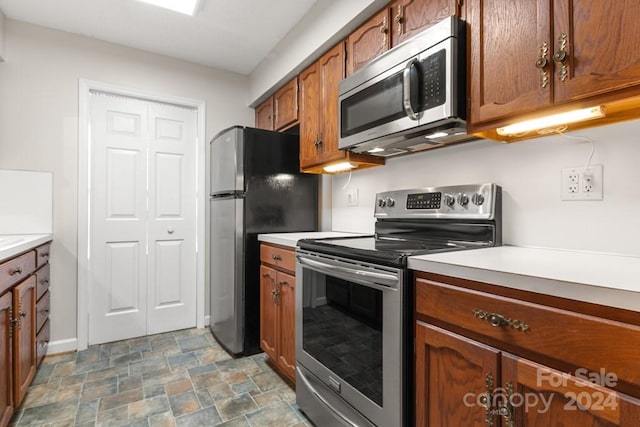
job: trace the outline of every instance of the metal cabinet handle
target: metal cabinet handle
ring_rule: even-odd
[[[504,425],[507,427],[514,427],[514,411],[513,407],[511,403],[513,394],[513,385],[511,382],[507,382],[505,389],[505,394],[503,401],[503,403],[498,406],[497,411],[499,415],[503,418]]]
[[[282,261],[282,257],[280,255],[276,254],[272,255],[272,260],[277,261]]]
[[[548,85],[549,79],[549,73],[546,69],[549,63],[548,59],[549,47],[547,42],[543,42],[540,47],[539,56],[535,64],[536,68],[540,69],[540,85],[543,89]]]
[[[403,7],[402,5],[398,5],[397,13],[393,21],[397,24],[398,28],[398,36],[402,35],[404,31],[404,20]]]
[[[17,267],[17,268],[10,270],[9,271],[9,275],[12,276],[22,274],[23,271],[21,267]]]
[[[568,42],[568,37],[566,33],[561,33],[558,39],[558,49],[553,56],[553,60],[560,66],[559,73],[559,79],[563,82],[567,79],[568,75],[568,70],[566,62],[568,58],[568,54],[566,49]]]
[[[486,392],[480,396],[478,401],[481,406],[485,409],[486,413],[485,417],[485,421],[488,427],[493,427],[493,416],[494,412],[492,409],[492,392],[494,388],[494,382],[492,373],[487,373],[485,377]]]
[[[41,281],[40,279],[40,283],[41,285],[45,285],[49,284],[49,280],[47,279],[42,279]]]
[[[411,68],[419,62],[417,58],[412,58],[406,65],[403,71],[403,105],[405,112],[410,119],[414,120],[418,120],[420,117],[420,113],[416,113],[413,109],[411,102],[411,85],[410,76]]]
[[[44,252],[40,254],[40,257],[49,257],[49,252]]]
[[[523,332],[529,329],[529,325],[526,323],[519,320],[513,319],[508,318],[500,314],[494,313],[490,313],[483,310],[478,309],[474,309],[472,312],[473,316],[482,320],[486,320],[491,326],[496,327],[506,327],[506,326],[523,331]]]
[[[386,49],[387,43],[388,26],[387,22],[387,18],[386,15],[383,19],[383,22],[380,28],[380,31],[383,36],[382,47],[383,52]]]

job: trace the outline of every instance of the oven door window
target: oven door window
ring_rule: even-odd
[[[303,291],[307,295],[303,308],[303,347],[304,351],[378,405],[383,407],[383,347],[382,324],[383,314],[382,291],[333,277],[314,272],[319,280],[310,280],[311,286]]]

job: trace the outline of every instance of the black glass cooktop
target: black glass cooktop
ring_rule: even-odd
[[[374,236],[333,238],[323,239],[306,239],[298,241],[298,246],[302,249],[360,261],[397,267],[406,267],[408,256],[467,249],[480,246],[466,243],[438,240],[415,240],[400,238],[390,238],[386,237],[378,238]]]

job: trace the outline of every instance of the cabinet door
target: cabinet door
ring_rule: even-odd
[[[565,69],[566,77],[562,78],[563,68],[561,63],[555,63],[554,88],[556,102],[578,99],[597,94],[633,87],[637,90],[640,85],[640,38],[640,2],[633,0],[604,1],[596,0],[554,0],[554,31],[553,50],[557,55],[560,50],[561,37],[566,36],[566,52]]]
[[[261,264],[260,271],[260,342],[262,350],[274,361],[277,361],[277,326],[276,283],[276,271]]]
[[[550,0],[522,0],[514,2],[506,2],[502,0],[470,0],[467,11],[470,33],[470,41],[469,104],[470,124],[476,124],[526,113],[551,105],[552,101],[552,55],[550,19]],[[547,64],[540,70],[535,65],[541,56],[546,59]]]
[[[273,111],[273,97],[269,97],[269,98],[259,105],[255,110],[255,127],[261,129],[270,130],[274,130]]]
[[[321,107],[320,79],[318,65],[317,61],[299,75],[300,107],[299,117],[300,123],[300,165],[301,169],[319,164],[319,150]]]
[[[12,377],[12,353],[10,333],[11,327],[11,316],[12,296],[11,291],[0,297],[0,426],[4,426],[8,425],[14,410],[13,400]]]
[[[339,43],[319,59],[318,63],[321,86],[322,112],[322,117],[320,138],[321,162],[327,162],[343,158],[345,157],[345,152],[338,149],[339,129],[338,130],[339,100],[338,101],[339,92],[338,84],[344,77],[344,58],[345,50],[344,43]]]
[[[280,334],[279,345],[279,358],[278,363],[290,380],[295,381],[295,364],[296,360],[295,349],[295,277],[286,273],[278,272],[277,279],[280,293],[279,320],[278,330]]]
[[[297,76],[276,92],[273,97],[274,102],[274,130],[280,130],[294,123],[298,120],[298,87]]]
[[[347,41],[347,47],[346,74],[350,75],[375,58],[390,48],[390,17],[389,19],[390,12],[389,8],[385,8],[348,36]]]
[[[13,292],[14,312],[14,317],[19,320],[14,327],[13,342],[14,368],[14,400],[16,407],[20,405],[35,374],[36,366],[36,277],[32,276],[14,288]]]
[[[611,377],[602,376],[600,385],[594,384],[567,373],[561,372],[536,363],[507,354],[502,355],[502,377],[500,407],[500,412],[506,414],[503,418],[503,425],[509,425],[504,418],[511,417],[517,426],[560,426],[571,427],[594,426],[640,426],[640,400],[614,391],[605,387],[607,381],[613,381]]]
[[[492,417],[492,411],[478,404],[478,400],[487,393],[492,393],[494,388],[499,382],[498,371],[500,354],[497,350],[432,325],[416,322],[416,358],[415,362],[416,400],[416,426],[487,426],[487,417]]]
[[[458,0],[397,0],[391,4],[391,46],[394,47],[418,33],[451,15],[460,15]]]

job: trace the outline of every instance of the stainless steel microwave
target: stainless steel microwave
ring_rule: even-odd
[[[467,134],[466,121],[466,41],[465,22],[452,15],[385,53],[339,83],[339,148],[360,153],[368,153],[385,157],[417,151],[476,138]]]

